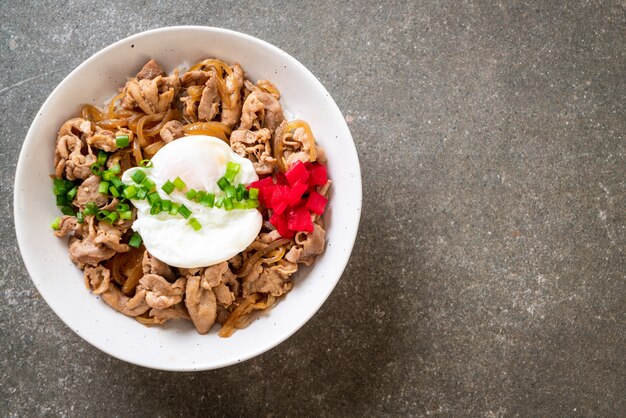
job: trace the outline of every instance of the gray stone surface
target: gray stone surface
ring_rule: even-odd
[[[623,1],[440,2],[365,2],[334,0],[301,4],[282,1],[214,4],[202,2],[0,2],[1,197],[0,360],[0,416],[195,416],[203,415],[276,416],[442,415],[447,416],[622,416],[626,408],[625,360],[626,174],[626,6]],[[50,310],[30,282],[16,246],[12,217],[12,186],[18,153],[32,117],[56,84],[87,57],[112,42],[145,29],[178,24],[215,25],[237,30],[265,39],[292,54],[320,78],[342,109],[354,136],[363,168],[364,206],[360,232],[350,264],[334,293],[314,318],[292,338],[266,354],[239,365],[215,371],[177,374],[143,369],[106,356],[74,335]]]

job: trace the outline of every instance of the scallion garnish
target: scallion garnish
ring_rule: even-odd
[[[118,218],[118,213],[116,212],[111,212],[106,216],[105,221],[111,224],[115,222]]]
[[[157,191],[153,192],[152,192],[147,195],[147,199],[151,206],[152,206],[161,200],[160,196]]]
[[[56,179],[56,177],[53,181],[53,191],[55,195],[62,195],[67,193],[68,189],[66,182],[62,179]]]
[[[71,216],[75,216],[76,213],[74,209],[70,206],[64,206],[63,208],[62,206],[61,212],[65,215]]]
[[[178,203],[172,202],[171,209],[169,210],[169,214],[173,216],[177,215],[180,207],[182,206]]]
[[[228,211],[233,209],[234,208],[232,200],[229,198],[225,198],[224,201],[224,209]]]
[[[119,218],[123,220],[128,220],[132,219],[132,211],[128,210],[129,211],[123,211],[119,212]]]
[[[196,190],[192,189],[190,189],[185,195],[187,199],[192,200],[195,198],[198,193]]]
[[[121,203],[116,206],[116,210],[119,212],[128,211],[130,208],[129,204],[123,203]]]
[[[114,197],[119,197],[120,195],[118,189],[112,186],[110,187],[109,188],[109,193]]]
[[[246,209],[246,202],[235,201],[234,203],[233,201],[233,208],[236,209]]]
[[[257,188],[250,188],[248,191],[249,195],[249,199],[258,199],[259,191],[259,189]]]
[[[84,216],[83,212],[80,212],[80,211],[76,213],[77,223],[81,224],[84,223]]]
[[[177,178],[173,181],[174,186],[179,190],[183,190],[186,186],[186,185],[183,180],[179,177],[175,177]]]
[[[142,200],[140,199],[145,199],[149,191],[148,189],[142,186],[143,187],[140,187],[136,194],[136,199]]]
[[[146,175],[143,170],[136,170],[131,176],[132,180],[136,182],[137,184],[141,184],[142,182],[146,177]]]
[[[123,148],[128,147],[130,143],[128,135],[120,135],[116,136],[116,144],[117,148]]]
[[[150,213],[151,215],[155,215],[163,211],[162,206],[160,200],[159,202],[157,202],[151,206]]]
[[[220,197],[217,197],[214,203],[215,207],[221,208],[223,206],[224,198],[223,196],[218,196]]]
[[[90,168],[91,172],[95,175],[100,176],[102,173],[102,167],[96,163],[95,163],[90,166]]]
[[[183,204],[179,207],[178,212],[179,213],[186,219],[191,215],[191,211]]]
[[[200,200],[199,198],[199,203],[205,206],[209,207],[213,207],[215,202],[215,195],[212,193],[206,193]]]
[[[60,225],[61,219],[60,217],[56,217],[51,224],[51,228],[54,230],[58,230],[60,229]]]
[[[56,196],[56,205],[59,206],[65,206],[70,204],[71,202],[71,200],[67,198],[67,195],[60,195]]]
[[[234,182],[234,179],[237,174],[240,170],[240,165],[229,161],[227,164],[226,172],[224,176],[231,184]]]
[[[175,185],[169,180],[165,182],[161,188],[165,193],[169,195],[170,194],[174,191],[175,187]]]
[[[123,195],[126,199],[131,199],[136,196],[137,192],[137,188],[133,185],[131,185],[124,188]]]
[[[236,189],[236,200],[239,202],[243,200],[245,192],[245,187],[243,184],[239,184],[237,188]]]
[[[108,170],[109,172],[116,173],[116,174],[121,172],[121,168],[119,164],[115,164],[110,168]]]
[[[224,177],[221,177],[217,182],[218,185],[221,190],[225,190],[226,188],[226,187],[230,186],[230,184],[229,180]]]
[[[141,160],[139,164],[142,167],[149,168],[153,167],[153,164],[151,160],[145,159],[143,160]]]
[[[136,232],[133,232],[133,233],[130,238],[128,244],[130,246],[136,248],[140,247],[142,243],[142,239],[140,235]]]
[[[149,178],[145,178],[141,183],[141,185],[145,187],[149,190],[153,190],[155,187],[155,183],[151,180]]]
[[[107,194],[109,189],[109,184],[110,183],[103,181],[99,183],[98,192],[102,194]]]
[[[77,186],[74,186],[71,190],[67,192],[67,198],[71,200],[76,196],[78,188]]]
[[[99,150],[96,164],[101,167],[105,165],[106,161],[107,161],[108,155],[105,151],[101,150]]]
[[[124,187],[124,183],[117,177],[113,177],[110,181],[112,184],[113,185],[119,189]]]
[[[227,186],[224,190],[227,198],[232,199],[236,197],[236,191],[235,187],[231,186]]]
[[[88,216],[96,214],[98,210],[97,205],[93,202],[88,202],[84,210],[84,215]]]
[[[188,222],[192,228],[196,231],[198,231],[202,227],[198,220],[196,218],[192,218],[188,220]]]
[[[106,217],[111,213],[107,210],[101,210],[97,212],[96,217],[97,220],[102,220],[106,219]]]
[[[170,211],[172,206],[172,202],[169,200],[162,200],[161,203],[162,210],[165,212],[169,212]]]
[[[245,201],[246,209],[251,209],[260,207],[259,206],[259,201],[255,199],[250,199]]]

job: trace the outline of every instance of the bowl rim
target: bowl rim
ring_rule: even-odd
[[[219,27],[192,25],[178,25],[157,28],[139,32],[121,39],[101,49],[90,56],[63,78],[47,97],[33,118],[21,147],[16,166],[14,184],[13,209],[14,225],[18,247],[29,277],[37,290],[48,306],[64,324],[68,328],[82,339],[97,349],[119,360],[151,369],[170,371],[199,371],[215,369],[237,364],[264,353],[279,345],[300,329],[316,314],[335,288],[347,266],[358,234],[362,209],[362,178],[360,164],[354,140],[341,111],[330,94],[316,76],[298,60],[286,52],[266,41],[244,33]],[[180,30],[194,30],[218,33],[240,38],[247,42],[253,43],[287,57],[305,76],[313,81],[319,91],[330,99],[328,104],[341,116],[346,128],[348,144],[354,151],[356,165],[352,168],[355,173],[354,192],[358,198],[355,202],[356,224],[351,234],[344,234],[349,251],[342,264],[334,269],[337,276],[327,293],[303,318],[301,322],[268,343],[261,342],[253,349],[240,356],[211,365],[178,366],[170,367],[166,364],[153,364],[148,361],[142,362],[114,352],[106,344],[101,344],[75,330],[55,308],[41,291],[37,281],[33,279],[33,268],[26,262],[24,237],[26,233],[18,219],[20,184],[27,177],[26,166],[26,145],[35,140],[35,127],[43,109],[47,107],[52,98],[78,73],[92,61],[123,44],[156,34],[179,31]]]

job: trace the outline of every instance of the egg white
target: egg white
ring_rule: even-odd
[[[174,216],[164,212],[154,215],[150,215],[150,206],[147,200],[130,199],[137,210],[137,218],[131,227],[140,234],[147,250],[155,257],[172,266],[186,268],[206,267],[227,260],[247,248],[258,235],[262,225],[262,214],[256,209],[226,211],[222,208],[209,208],[186,198],[184,193],[191,188],[217,194],[222,193],[217,184],[218,179],[224,175],[229,161],[239,164],[241,168],[234,181],[235,186],[240,183],[246,184],[259,180],[251,161],[234,153],[226,143],[215,137],[200,135],[184,137],[171,142],[159,150],[152,159],[153,166],[149,168],[133,168],[123,172],[122,181],[127,185],[135,184],[131,177],[136,170],[144,170],[146,176],[156,184],[156,190],[162,198],[186,205],[202,226],[200,230],[195,231],[181,215]],[[172,181],[179,176],[186,184],[187,188],[182,191],[176,190],[168,196],[161,188],[168,180]]]

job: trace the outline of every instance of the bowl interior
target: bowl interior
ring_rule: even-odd
[[[349,258],[357,231],[361,205],[361,179],[357,154],[348,128],[334,101],[318,80],[296,60],[281,50],[255,38],[227,30],[204,27],[175,27],[153,30],[129,37],[97,53],[68,75],[49,97],[36,116],[22,148],[16,174],[14,211],[17,237],[25,264],[37,288],[52,309],[73,331],[98,348],[120,359],[143,366],[167,370],[202,370],[220,367],[242,361],[270,349],[291,335],[316,312],[335,286]],[[333,181],[331,199],[325,218],[327,225],[327,246],[324,253],[311,268],[301,269],[296,276],[293,290],[275,307],[262,315],[249,326],[226,339],[217,337],[218,325],[207,335],[198,335],[188,321],[171,321],[163,327],[148,328],[114,311],[85,288],[81,271],[70,262],[67,250],[67,240],[54,237],[50,228],[50,221],[60,214],[52,196],[50,176],[53,171],[53,156],[56,133],[63,122],[76,115],[83,102],[100,105],[150,58],[155,58],[168,72],[185,63],[190,64],[207,57],[217,57],[229,62],[239,62],[250,80],[269,79],[278,86],[283,106],[292,118],[301,118],[309,122],[318,142],[327,151],[329,175]]]

